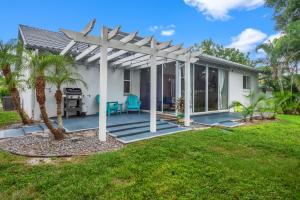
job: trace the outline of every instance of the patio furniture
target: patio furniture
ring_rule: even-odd
[[[131,95],[128,95],[126,103],[126,109],[127,113],[130,111],[136,111],[140,113],[140,109],[141,103],[138,97],[138,96],[130,94]]]
[[[118,101],[113,101],[115,102],[107,102],[106,111],[107,115],[109,116],[114,113],[120,113],[120,115],[123,111],[123,104],[119,104]],[[96,102],[99,106],[100,102],[100,95],[96,95],[95,100],[96,98]],[[97,115],[99,115],[99,112],[97,112]]]
[[[113,102],[107,102],[107,115],[109,116],[113,113],[120,113],[121,115],[121,111],[123,110],[121,110],[119,105],[117,101]]]

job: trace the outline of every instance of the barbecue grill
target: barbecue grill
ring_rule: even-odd
[[[67,119],[70,115],[75,115],[80,116],[82,112],[82,92],[81,88],[65,88],[63,89],[64,95],[64,115]]]

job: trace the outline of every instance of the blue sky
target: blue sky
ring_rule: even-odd
[[[96,17],[97,21],[93,34],[98,35],[101,25],[106,25],[110,27],[121,25],[123,31],[131,32],[139,29],[139,34],[143,36],[154,34],[159,41],[173,40],[173,44],[184,43],[184,46],[189,46],[205,39],[210,38],[217,42],[226,46],[235,47],[247,52],[248,51],[253,52],[255,45],[265,41],[277,34],[272,17],[272,9],[263,6],[264,0],[141,0],[121,0],[117,1],[91,0],[28,0],[24,1],[16,0],[12,0],[6,1],[1,1],[0,24],[1,29],[0,34],[0,40],[6,41],[11,38],[16,38],[18,24],[23,24],[47,29],[56,31],[63,27],[68,29],[77,30],[81,30],[89,20]]]

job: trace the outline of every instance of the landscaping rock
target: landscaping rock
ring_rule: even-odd
[[[57,141],[50,138],[44,137],[40,135],[26,135],[28,136],[21,137],[4,139],[0,141],[0,148],[9,152],[20,155],[35,157],[54,157],[63,156],[84,155],[93,154],[99,152],[104,152],[119,149],[124,145],[118,141],[110,136],[107,136],[107,142],[101,142],[96,136],[92,137],[69,137],[63,140]]]

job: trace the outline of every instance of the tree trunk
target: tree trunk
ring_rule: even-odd
[[[17,88],[12,88],[10,91],[12,96],[13,102],[17,111],[19,114],[22,120],[23,124],[28,125],[28,124],[32,124],[33,122],[29,117],[26,112],[22,109],[20,101],[19,90],[18,92]]]
[[[64,137],[63,133],[57,129],[54,128],[51,122],[48,117],[48,115],[46,111],[45,103],[46,99],[45,94],[45,81],[43,76],[38,76],[36,82],[36,93],[37,101],[38,101],[42,117],[44,121],[44,122],[50,131],[54,136],[55,139],[58,140],[63,139]]]
[[[10,94],[11,92],[13,102],[16,109],[21,118],[23,124],[28,125],[28,124],[32,124],[33,122],[29,117],[22,107],[21,107],[19,91],[18,90],[16,87],[12,87],[14,88],[10,89]],[[8,82],[9,77],[11,73],[11,70],[9,65],[8,64],[4,66],[2,71],[5,78],[6,82]]]
[[[58,129],[61,129],[59,130],[64,131],[63,127],[62,114],[61,106],[62,100],[62,93],[60,88],[57,88],[55,95],[56,102],[57,106],[57,113]]]

